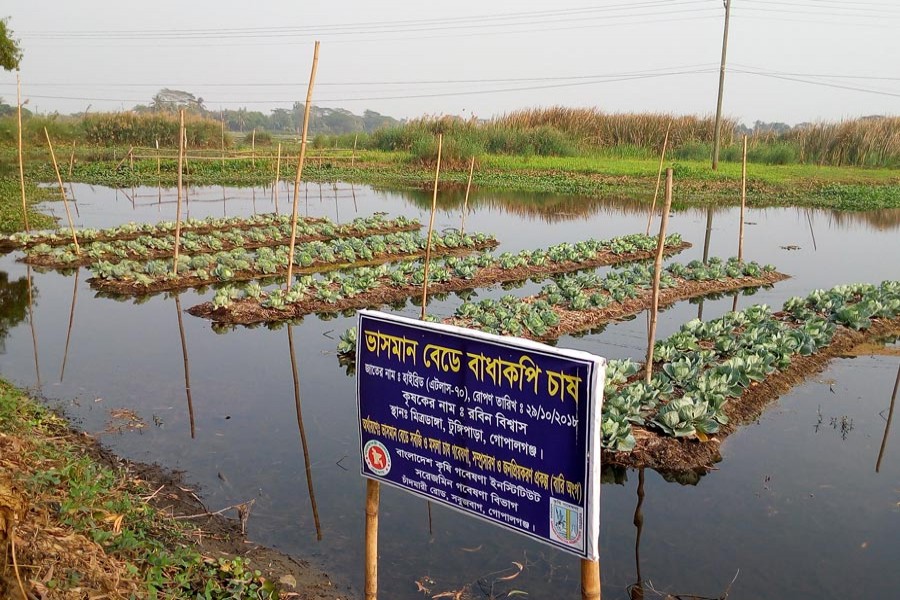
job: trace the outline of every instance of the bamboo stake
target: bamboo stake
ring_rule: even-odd
[[[254,169],[256,165],[255,160],[255,139],[256,129],[254,128],[252,132],[251,143],[251,156],[252,166]]]
[[[76,253],[80,255],[81,251],[78,243],[74,225],[68,203],[64,185],[63,184],[57,162],[55,157],[55,153],[46,127],[44,127],[45,137],[46,137],[58,183],[72,237]]]
[[[364,583],[365,595],[365,600],[377,600],[377,574],[378,552],[378,528],[380,485],[378,481],[371,479],[367,479],[365,512],[366,516],[365,545],[365,579]]]
[[[223,168],[225,165],[225,127],[224,112],[221,118],[221,162]]]
[[[63,382],[70,342],[72,329],[73,329],[74,317],[77,295],[79,276],[81,267],[79,266],[75,274],[70,312],[63,359],[61,367],[60,379],[59,380],[61,384]]]
[[[582,600],[601,600],[601,587],[600,568],[599,561],[581,560],[581,568]]]
[[[438,190],[438,181],[440,168],[442,145],[442,134],[438,134],[438,144],[436,168],[431,211],[424,264],[424,275],[421,312],[421,319],[425,319],[426,313],[428,282],[432,240],[436,209],[436,201]]]
[[[290,288],[293,272],[293,262],[295,246],[298,213],[299,189],[306,152],[310,107],[314,85],[320,44],[316,41],[314,47],[314,53],[304,112],[304,118],[301,142],[301,147],[294,187],[291,228],[291,237],[289,249],[288,266],[286,281],[286,289]]]
[[[190,375],[188,355],[180,301],[180,294],[175,294],[175,300],[179,330],[183,357],[186,397],[188,405],[191,438],[195,439],[195,423],[192,399],[192,394],[190,382]]]
[[[662,172],[666,151],[669,134],[671,125],[671,121],[669,121],[665,135],[660,160],[656,185],[653,199],[648,216],[648,221],[646,231],[646,235],[649,235],[650,228],[652,223],[652,219],[655,208],[661,181]]]
[[[72,145],[72,149],[71,151],[67,178],[71,182],[73,172],[75,156],[76,141],[73,139]]]
[[[292,326],[288,326],[288,334],[290,357],[292,369],[294,392],[295,406],[302,447],[304,456],[304,463],[309,495],[316,529],[317,541],[321,541],[323,537],[314,490],[311,469],[311,463],[308,446],[302,414],[302,409],[299,382],[299,375],[297,367],[292,330]]]
[[[131,147],[130,147],[128,155],[129,157],[130,170],[133,174],[134,170],[134,150],[133,146]]]
[[[354,139],[354,143],[352,152],[351,157],[351,167],[353,167],[355,162],[355,153],[357,148],[358,134],[356,134]]]
[[[876,473],[880,472],[880,469],[886,446],[893,416],[895,403],[900,385],[900,368],[898,368],[897,377],[895,381],[891,398],[890,406],[884,433],[876,465]]]
[[[158,181],[161,176],[161,160],[160,155],[159,142],[158,137],[155,141],[156,151],[157,171]]]
[[[744,220],[746,201],[747,164],[747,136],[743,135],[742,165],[741,188],[741,203],[740,210],[739,233],[739,241],[737,257],[739,262],[743,261],[744,224]]]
[[[673,168],[666,168],[665,204],[662,215],[654,269],[654,278],[652,292],[650,327],[648,338],[647,358],[645,365],[645,382],[650,383],[652,372],[652,365],[658,313],[660,279],[662,267],[664,244],[669,213],[672,201],[673,183]]]
[[[467,184],[464,201],[461,219],[461,226],[460,230],[461,234],[464,234],[465,222],[468,208],[467,208],[473,176],[474,165],[475,161],[475,157],[474,154],[471,158]]]
[[[278,185],[280,178],[281,153],[282,147],[280,142],[278,146],[276,164],[276,172],[273,187],[274,210],[276,215],[280,214],[279,213],[278,202]]]
[[[20,74],[17,69],[17,97],[18,129],[18,160],[23,214],[24,228],[26,232],[30,232],[27,209],[24,173],[24,164],[22,134],[22,111]]]
[[[184,130],[184,111],[183,108],[180,112],[179,145],[178,167],[177,180],[177,199],[175,240],[173,266],[173,272],[177,277],[181,226],[181,211],[182,189],[183,180],[182,171],[184,160],[185,143]]]

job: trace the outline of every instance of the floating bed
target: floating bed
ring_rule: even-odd
[[[154,236],[174,233],[176,226],[175,221],[164,221],[156,223],[138,223],[132,222],[116,227],[97,230],[85,228],[75,230],[79,244],[131,240],[146,235]],[[241,230],[290,223],[291,215],[277,215],[273,213],[265,213],[246,217],[187,219],[181,223],[181,232],[207,233],[215,231]],[[42,244],[50,246],[64,246],[72,243],[71,230],[62,228],[49,231],[38,231],[30,233],[20,232],[9,235],[0,235],[0,251],[7,252],[18,249],[26,249]],[[314,223],[329,222],[324,218],[298,217],[298,223]]]
[[[257,288],[243,292],[233,289],[220,290],[213,301],[194,306],[187,312],[225,324],[248,324],[289,320],[314,312],[330,312],[388,304],[421,294],[424,277],[422,265],[406,264],[390,269],[384,268],[351,272],[324,280],[307,279],[296,284],[288,291],[263,292]],[[638,234],[600,241],[589,240],[572,244],[559,244],[546,250],[524,251],[518,254],[505,253],[497,257],[487,254],[455,260],[448,260],[431,268],[429,272],[429,294],[439,294],[489,286],[498,283],[544,278],[552,275],[651,258],[655,255],[657,238]],[[670,256],[690,247],[678,234],[667,236],[664,252]]]
[[[102,261],[90,267],[96,276],[88,280],[92,287],[102,292],[126,295],[142,295],[219,283],[246,281],[276,276],[287,272],[289,251],[286,245],[247,251],[241,248],[212,254],[183,255],[179,257],[179,274],[173,275],[173,260],[151,260],[146,263],[126,260],[113,264]],[[327,242],[311,242],[295,247],[294,270],[297,275],[309,274],[314,272],[403,260],[424,256],[427,239],[417,233],[401,232],[362,238],[344,238]],[[432,252],[434,256],[461,255],[495,247],[498,243],[494,237],[483,234],[462,234],[453,232],[434,236]]]
[[[142,234],[134,239],[89,242],[80,247],[80,254],[76,253],[74,244],[52,246],[45,244],[34,245],[26,249],[25,262],[33,265],[59,269],[91,265],[103,261],[112,263],[124,260],[140,261],[169,258],[174,254],[174,233]],[[189,254],[228,251],[238,248],[248,250],[289,244],[291,234],[291,224],[289,219],[279,224],[263,225],[225,230],[217,230],[204,233],[197,230],[189,230],[182,233],[180,247],[182,253]],[[380,214],[373,217],[357,219],[344,225],[336,225],[326,220],[310,222],[298,222],[296,240],[297,244],[419,230],[422,226],[419,222],[402,217],[391,220],[384,219]]]

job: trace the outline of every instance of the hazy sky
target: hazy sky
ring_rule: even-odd
[[[490,116],[521,108],[554,105],[598,108],[610,112],[642,111],[714,114],[724,15],[723,0],[558,0],[552,3],[523,0],[430,2],[357,0],[228,2],[159,0],[148,2],[6,0],[0,9],[23,47],[23,94],[38,111],[120,110],[148,102],[162,86],[185,90],[203,98],[208,109],[244,107],[265,112],[305,98],[315,38],[322,42],[313,104],[359,112],[369,109],[400,118],[431,114]],[[900,4],[894,0],[732,0],[724,113],[745,122],[830,120],[874,114],[900,114]],[[15,73],[0,72],[0,98],[15,104]]]

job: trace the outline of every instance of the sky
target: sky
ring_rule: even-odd
[[[383,0],[215,2],[203,0],[159,0],[147,3],[99,0],[57,1],[5,0],[0,10],[25,54],[21,65],[22,93],[32,111],[65,113],[125,110],[148,102],[163,87],[184,90],[203,98],[208,110],[244,108],[266,112],[305,100],[315,39],[321,42],[313,105],[347,109],[359,115],[367,109],[398,118],[446,114],[487,118],[520,109],[545,106],[594,107],[606,112],[653,112],[706,115],[715,114],[725,10],[723,0],[514,0],[433,2]],[[750,126],[757,120],[790,123],[900,114],[900,4],[894,0],[732,0],[725,80],[724,114]],[[16,74],[0,71],[0,99],[16,104]]]

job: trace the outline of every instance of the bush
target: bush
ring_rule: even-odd
[[[82,124],[85,136],[89,143],[104,145],[154,146],[158,139],[160,146],[177,147],[179,143],[178,136],[179,120],[176,116],[164,113],[99,113],[86,116]],[[200,117],[186,117],[185,125],[189,147],[221,147],[221,124],[217,121]],[[226,136],[226,147],[231,140]]]

